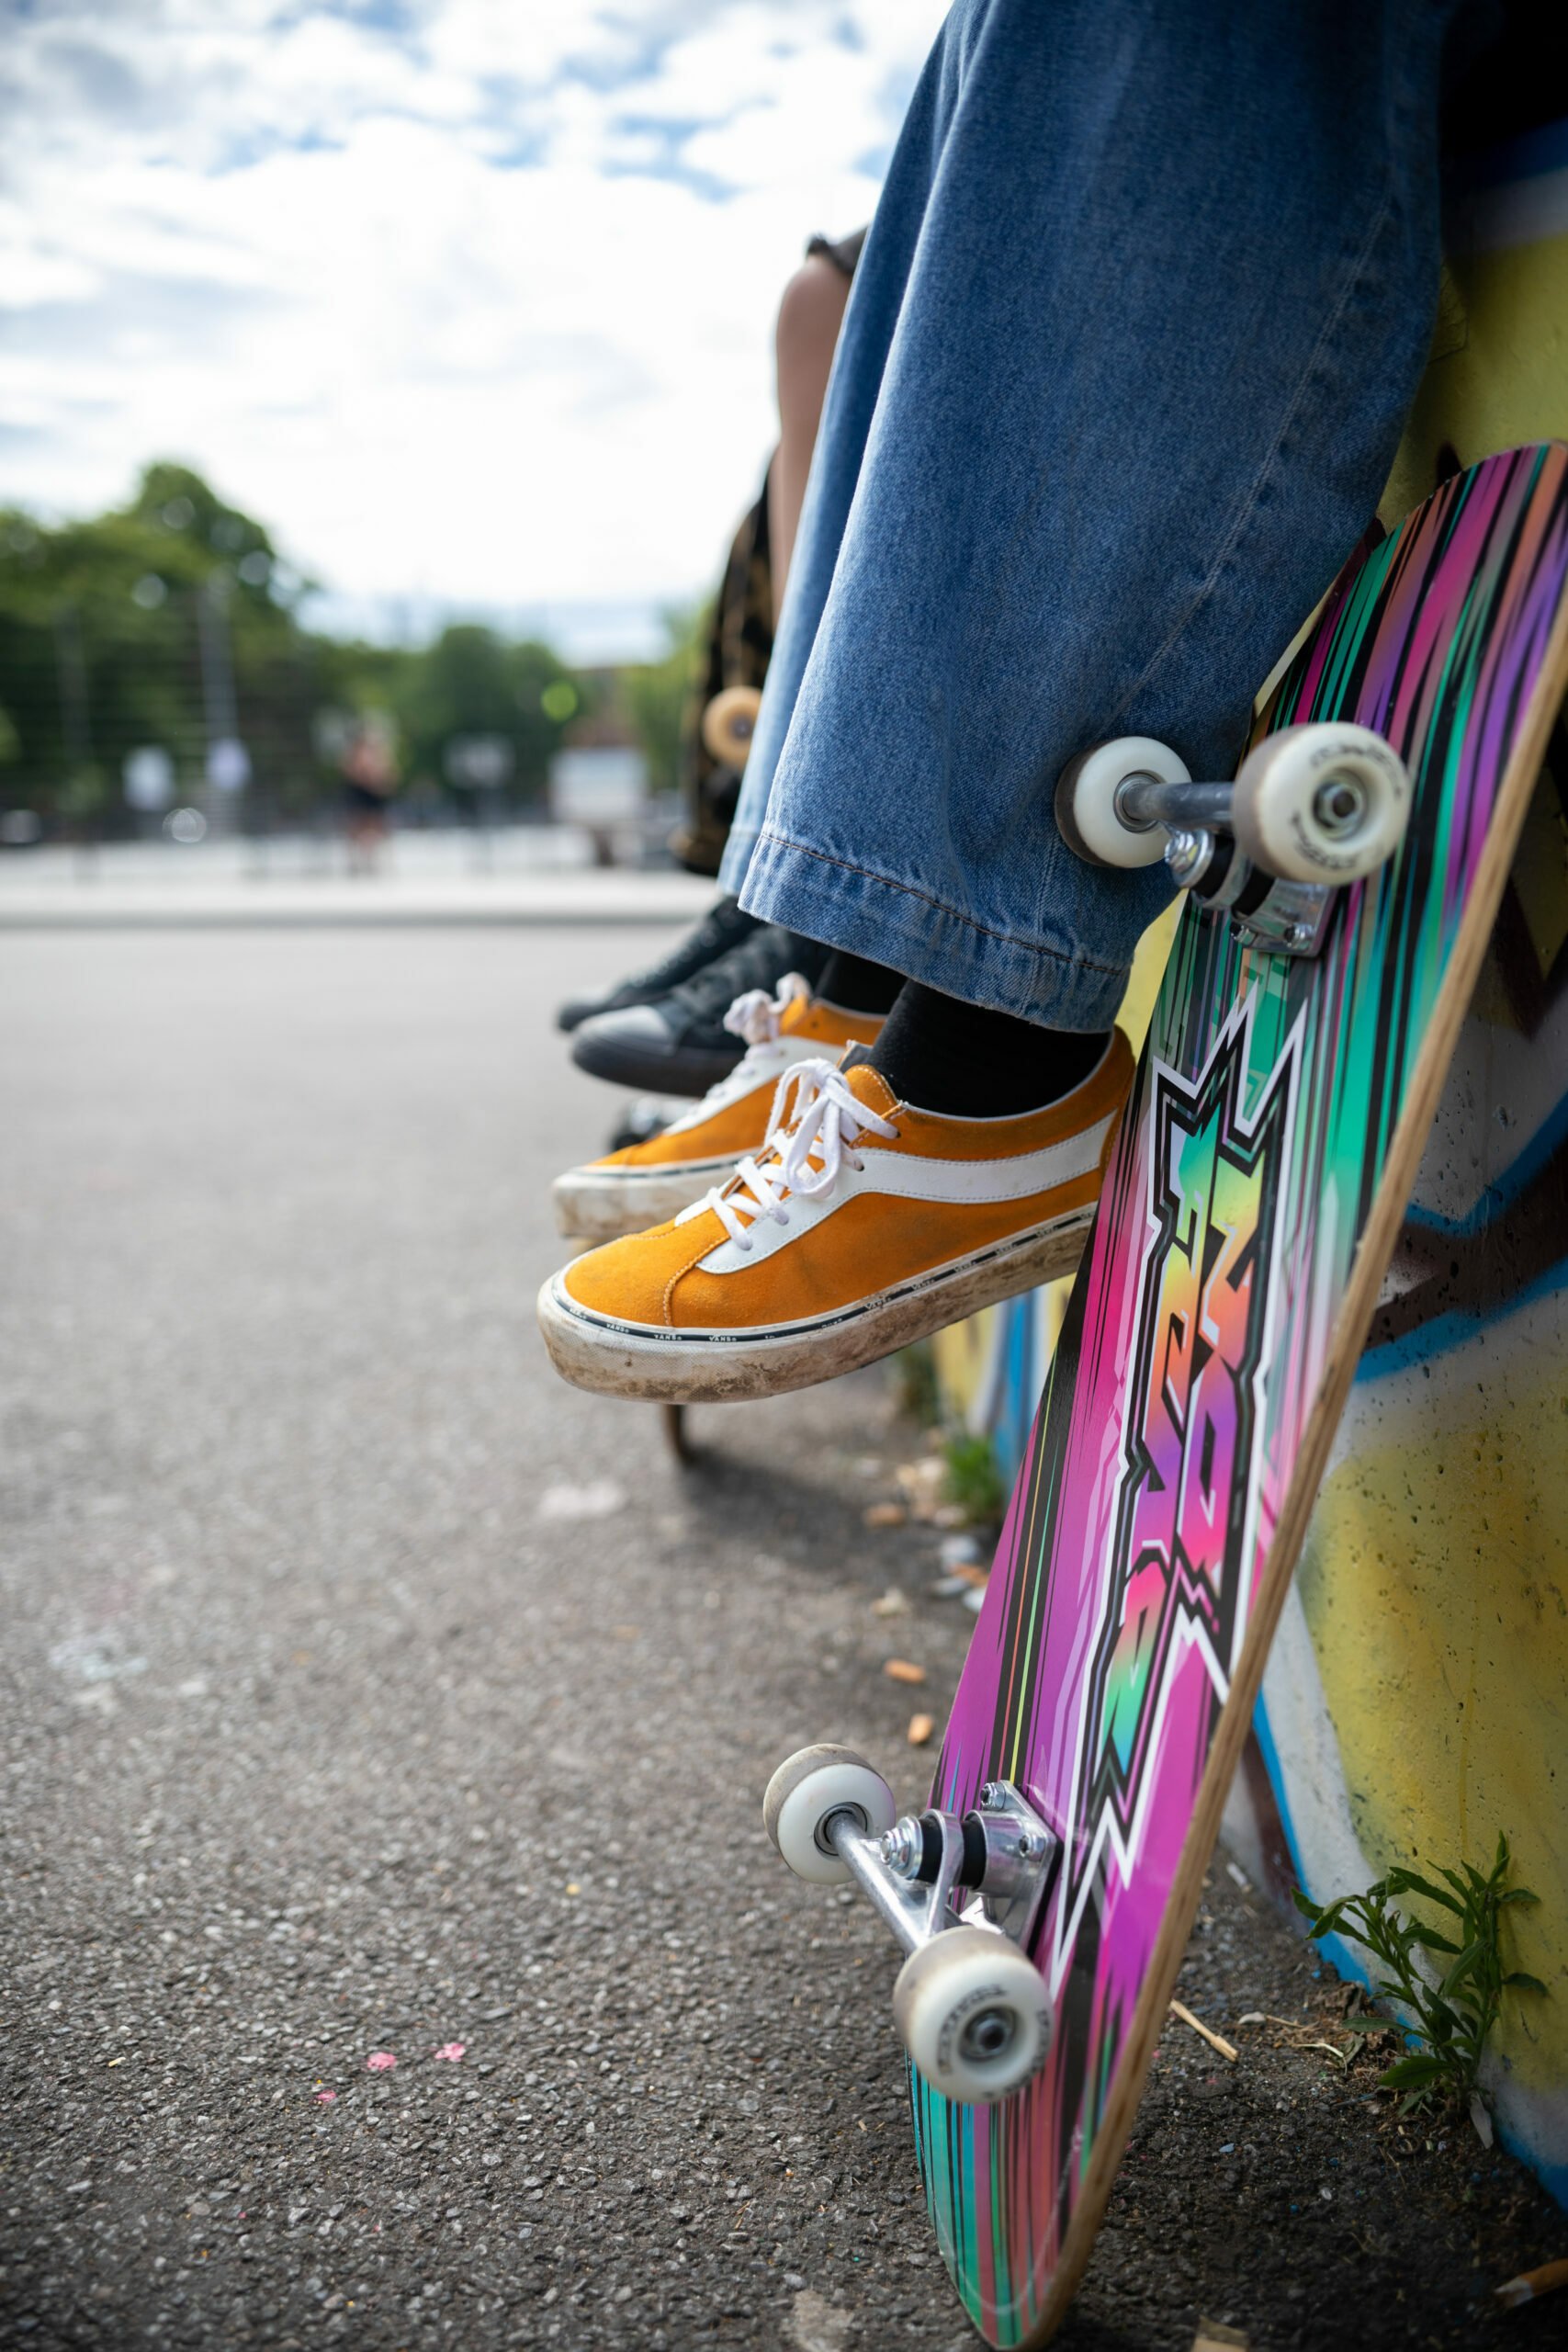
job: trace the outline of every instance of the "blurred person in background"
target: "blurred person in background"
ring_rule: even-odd
[[[348,738],[341,758],[344,835],[348,869],[353,876],[368,876],[378,872],[389,831],[389,805],[400,782],[394,730],[389,720],[373,713],[357,720]]]

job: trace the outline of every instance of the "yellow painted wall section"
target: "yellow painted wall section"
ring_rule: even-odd
[[[1517,1878],[1541,1899],[1508,1914],[1510,1962],[1542,1979],[1551,1996],[1508,1996],[1496,2036],[1497,2059],[1532,2110],[1561,2096],[1568,2057],[1568,1400],[1563,1383],[1565,1320],[1560,1297],[1490,1328],[1429,1371],[1362,1388],[1349,1435],[1353,1453],[1331,1473],[1314,1520],[1297,1583],[1342,1764],[1354,1838],[1373,1874],[1398,1861],[1427,1868],[1469,1858],[1484,1868],[1503,1830],[1514,1852]],[[1280,1757],[1288,1789],[1293,1758]]]
[[[1495,2039],[1488,2087],[1507,2136],[1568,2202],[1568,1304],[1560,1266],[1444,1351],[1357,1383],[1298,1573],[1297,1588],[1341,1771],[1351,1840],[1372,1876],[1392,1864],[1488,1863],[1500,1830],[1509,1837],[1518,1879],[1541,1899],[1509,1914],[1512,1962],[1543,1980],[1549,1997],[1508,1995]],[[1449,451],[1461,463],[1534,438],[1568,437],[1568,232],[1507,243],[1508,189],[1486,198],[1471,223],[1480,243],[1448,263],[1434,350],[1380,513],[1390,523],[1428,493]],[[1471,1016],[1469,1076],[1457,1068],[1438,1121],[1495,1135],[1498,1115],[1519,1115],[1518,1150],[1559,1125],[1568,1091],[1568,1023],[1548,1017],[1527,1043],[1513,1030],[1514,1067],[1503,1080],[1511,1018],[1496,962],[1489,962]],[[1560,987],[1568,899],[1562,777],[1538,792],[1515,870],[1512,898],[1544,988]],[[1311,1816],[1301,1784],[1317,1768],[1308,1742],[1275,1741],[1275,1770],[1286,1817]],[[1297,1860],[1319,1900],[1348,1890],[1319,1880],[1333,1841],[1300,1834]]]
[[[1458,254],[1447,263],[1432,355],[1379,511],[1385,525],[1395,521],[1427,495],[1434,484],[1438,454],[1447,445],[1466,463],[1492,452],[1541,438],[1568,437],[1568,232],[1524,247]]]

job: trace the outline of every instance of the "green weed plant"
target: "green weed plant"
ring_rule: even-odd
[[[934,1356],[929,1342],[919,1341],[898,1351],[894,1360],[896,1385],[899,1409],[923,1429],[934,1428],[942,1418],[942,1403]]]
[[[945,1499],[962,1509],[967,1524],[985,1525],[1002,1519],[1007,1501],[1007,1489],[990,1437],[953,1430],[943,1441]]]
[[[1438,2097],[1463,2108],[1474,2098],[1479,2064],[1506,1989],[1545,1994],[1545,1985],[1524,1971],[1505,1969],[1502,1950],[1503,1914],[1510,1906],[1538,1901],[1532,1890],[1507,1885],[1512,1860],[1506,1837],[1500,1834],[1491,1870],[1484,1873],[1466,1860],[1456,1870],[1439,1866],[1435,1879],[1398,1866],[1364,1892],[1319,1906],[1297,1890],[1294,1902],[1310,1922],[1314,1940],[1334,1933],[1362,1946],[1383,1973],[1374,1979],[1378,1992],[1404,2014],[1400,2021],[1424,2046],[1401,2056],[1379,2076],[1379,2086],[1402,2093],[1402,2112],[1415,2111]],[[1414,1896],[1440,1912],[1441,1926],[1427,1923],[1395,1905]],[[1347,2018],[1347,2030],[1366,2034],[1388,2030],[1380,2018]]]

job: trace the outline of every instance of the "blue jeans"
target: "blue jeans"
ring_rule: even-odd
[[[1162,868],[1111,874],[1078,862],[1054,824],[1054,779],[1077,750],[1122,732],[1163,737],[1204,777],[1232,775],[1254,694],[1366,526],[1382,487],[1429,343],[1438,276],[1438,109],[1443,0],[957,0],[929,60],[897,143],[843,322],[767,689],[721,880],[753,911],[972,1001],[1065,1029],[1101,1029],[1112,1020],[1137,937],[1169,895]]]

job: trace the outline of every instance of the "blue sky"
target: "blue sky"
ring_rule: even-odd
[[[275,526],[291,560],[332,588],[336,616],[396,628],[455,610],[543,621],[583,656],[646,645],[657,606],[705,586],[763,463],[770,437],[770,339],[776,297],[811,230],[840,233],[867,218],[907,96],[943,11],[943,0],[0,0],[0,502],[79,514],[122,499],[146,458],[183,458]]]

